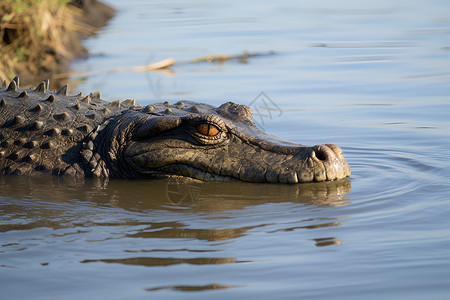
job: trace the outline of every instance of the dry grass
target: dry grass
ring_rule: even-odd
[[[61,71],[74,56],[83,53],[85,50],[80,42],[79,33],[92,34],[94,29],[80,22],[81,16],[81,10],[68,4],[69,0],[1,0],[0,8],[0,80],[9,80],[17,74],[21,74],[21,81],[25,82],[39,80],[52,74]]]

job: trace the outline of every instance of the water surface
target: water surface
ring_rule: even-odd
[[[172,99],[190,99],[217,105],[230,100],[251,106],[255,112],[254,120],[267,131],[289,141],[306,144],[334,143],[341,146],[352,169],[351,178],[335,182],[298,185],[280,185],[129,180],[70,182],[59,179],[0,178],[0,277],[2,296],[11,299],[149,299],[231,299],[301,299],[446,299],[450,296],[450,120],[450,5],[445,1],[316,1],[312,3],[293,1],[266,3],[255,1],[197,2],[133,1],[109,1],[119,12],[101,34],[85,42],[93,55],[87,60],[74,62],[72,70],[91,74],[71,77],[72,92],[101,90],[103,98],[110,100],[134,98],[141,105]],[[223,64],[185,63],[191,59],[217,53],[233,55],[244,51],[276,54],[251,58],[245,63],[235,60]],[[107,70],[145,65],[171,56],[180,63],[167,72],[140,73],[130,72],[111,73]]]

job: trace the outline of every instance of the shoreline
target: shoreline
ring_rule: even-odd
[[[0,81],[9,80],[19,74],[23,85],[30,85],[46,78],[52,79],[52,86],[58,88],[65,84],[53,79],[52,75],[68,71],[70,63],[74,59],[89,55],[87,50],[82,44],[84,39],[99,32],[115,14],[115,9],[102,2],[95,0],[40,0],[36,1],[30,0],[13,0],[1,2],[0,7]]]

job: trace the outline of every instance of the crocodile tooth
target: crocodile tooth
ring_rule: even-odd
[[[16,91],[17,88],[17,84],[15,80],[12,80],[5,91],[6,92]]]
[[[88,104],[91,102],[91,98],[89,94],[88,96],[84,97],[81,101],[82,102]]]
[[[154,109],[154,106],[150,105],[148,105],[146,106],[142,109],[143,114],[144,113],[149,113],[153,111],[154,111],[155,107]]]
[[[46,91],[47,90],[49,89],[49,79],[48,78],[44,80],[43,81],[45,85],[44,87]]]
[[[44,101],[52,103],[55,101],[55,96],[54,95],[50,95],[47,99],[43,100]]]
[[[42,82],[38,84],[38,85],[34,90],[34,92],[39,92],[44,93],[45,91],[45,83],[43,80]]]
[[[67,96],[68,92],[68,85],[65,85],[55,93],[58,95]]]
[[[95,100],[99,100],[101,99],[101,95],[100,91],[95,91],[95,92],[90,94],[91,98],[95,101]]]
[[[16,97],[18,98],[27,98],[28,97],[28,93],[26,91],[22,91],[19,95],[19,96]]]
[[[0,153],[0,158],[2,158],[6,156],[7,151],[5,150],[1,150]]]
[[[25,118],[21,115],[18,115],[14,117],[13,122],[14,125],[20,125],[24,123],[25,122]]]
[[[130,106],[134,106],[135,104],[135,100],[133,99],[128,99],[122,102],[123,107],[124,106],[128,106],[126,107]]]
[[[3,97],[2,100],[0,102],[0,107],[5,107],[6,105],[6,101]]]
[[[120,106],[120,99],[115,101],[114,101],[108,104],[109,107],[114,108],[119,108]]]

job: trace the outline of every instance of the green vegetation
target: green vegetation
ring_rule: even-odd
[[[94,32],[93,28],[80,21],[82,12],[79,8],[69,4],[70,0],[1,0],[0,5],[0,80],[8,80],[19,74],[25,83],[46,77],[56,72],[63,71],[73,57],[85,51],[80,42],[80,33],[88,34]]]

